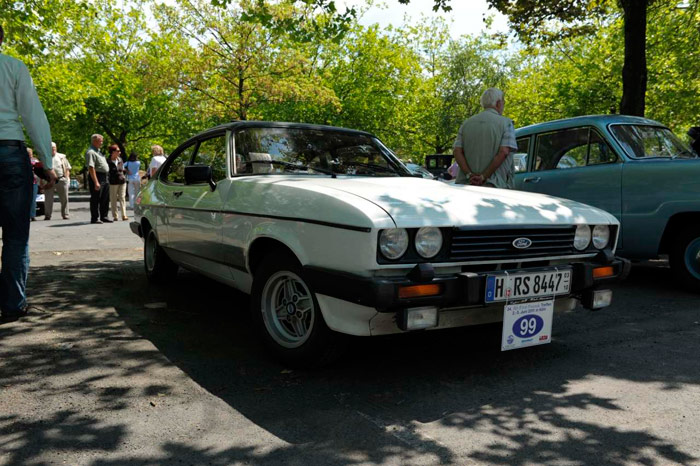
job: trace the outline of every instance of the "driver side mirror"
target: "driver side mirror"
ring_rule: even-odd
[[[184,174],[185,174],[185,185],[201,184],[208,183],[212,191],[214,191],[216,187],[216,182],[213,180],[212,167],[208,165],[191,165],[185,166]]]

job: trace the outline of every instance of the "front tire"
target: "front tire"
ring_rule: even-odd
[[[144,261],[145,269],[148,280],[154,283],[163,284],[170,282],[175,278],[178,270],[178,265],[174,263],[159,244],[155,230],[151,228],[148,230],[144,244]]]
[[[700,228],[692,227],[682,231],[677,237],[670,255],[670,265],[675,276],[680,283],[691,291],[700,292]]]
[[[330,363],[339,356],[344,346],[345,336],[329,329],[324,320],[314,292],[305,277],[302,267],[290,253],[270,254],[263,259],[255,274],[251,296],[251,309],[253,323],[257,328],[267,348],[279,359],[287,365],[298,367],[318,367]]]

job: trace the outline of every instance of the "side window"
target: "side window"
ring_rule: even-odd
[[[197,143],[193,143],[193,144],[185,148],[178,154],[174,155],[166,161],[167,166],[164,171],[160,179],[167,183],[184,184],[185,182],[184,169],[186,165],[189,165]]]
[[[589,128],[575,128],[537,135],[536,157],[535,169],[539,171],[546,170],[577,167],[585,165],[587,150]]]
[[[194,164],[210,165],[212,169],[213,180],[217,182],[226,178],[227,173],[226,168],[226,134],[222,134],[202,141],[201,140],[195,157]]]
[[[527,171],[528,157],[530,142],[531,138],[528,136],[517,140],[517,150],[512,154],[514,165],[514,172],[518,173]]]
[[[613,163],[617,161],[617,156],[603,138],[595,131],[591,130],[590,137],[590,147],[588,161],[588,165],[604,164],[609,163]]]

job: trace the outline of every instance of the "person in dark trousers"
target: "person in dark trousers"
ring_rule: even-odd
[[[109,168],[105,156],[100,152],[103,142],[103,136],[99,134],[93,134],[91,137],[91,145],[86,152],[85,157],[85,166],[88,167],[88,183],[91,196],[90,201],[91,223],[95,224],[106,223],[113,223],[108,217],[109,201],[109,185],[108,176]]]
[[[57,178],[52,166],[51,139],[49,124],[26,65],[14,58],[0,53],[0,226],[2,230],[2,262],[0,270],[0,323],[15,321],[27,314],[26,287],[29,268],[29,250],[30,210],[33,178],[32,169],[24,139],[23,124],[32,141],[39,159],[43,164],[48,187],[52,187]],[[4,30],[0,25],[0,46],[4,38]]]

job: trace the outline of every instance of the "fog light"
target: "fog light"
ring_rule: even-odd
[[[583,303],[585,307],[590,309],[595,310],[610,306],[612,299],[612,290],[594,290],[588,292],[585,297]]]
[[[402,330],[416,330],[434,327],[438,325],[438,307],[418,307],[406,309],[398,315],[397,323]]]

